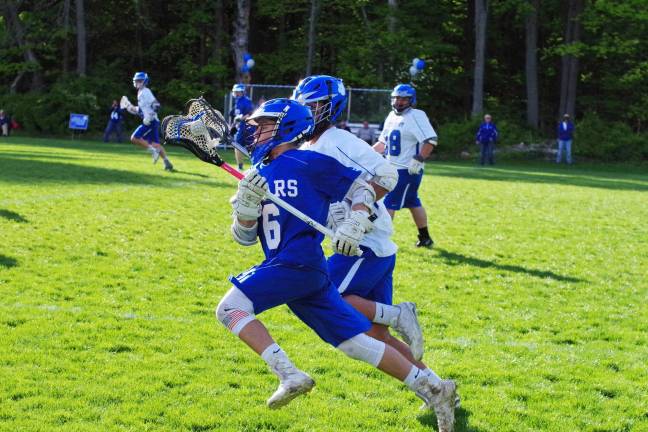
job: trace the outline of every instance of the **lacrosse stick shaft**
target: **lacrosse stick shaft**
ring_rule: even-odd
[[[405,168],[409,168],[408,165],[404,164],[403,164],[396,162],[390,160],[389,162],[393,165],[397,167]]]
[[[279,197],[269,192],[266,192],[265,196],[270,200],[290,213],[308,225],[330,238],[334,237],[334,232],[311,218]],[[227,172],[239,180],[244,179],[244,174],[237,170],[227,163],[223,162],[219,167]],[[356,253],[357,257],[362,255],[362,251],[357,248]]]

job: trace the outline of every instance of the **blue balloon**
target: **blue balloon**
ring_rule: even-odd
[[[241,72],[246,73],[250,71],[250,68],[246,65],[248,64],[244,64],[241,68]]]
[[[243,59],[245,63],[246,62],[251,59],[252,59],[252,55],[248,53],[246,53],[243,55]]]
[[[425,61],[421,59],[419,59],[415,66],[419,70],[423,70],[425,66]]]

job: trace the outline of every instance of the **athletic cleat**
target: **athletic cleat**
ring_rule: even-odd
[[[149,147],[149,152],[150,150],[153,161],[153,164],[156,164],[160,157],[160,151],[157,149],[153,147]]]
[[[289,374],[282,380],[281,380],[278,388],[272,396],[268,399],[267,404],[270,409],[277,409],[286,405],[298,396],[309,392],[314,387],[315,383],[313,379],[307,374],[299,370],[295,369],[295,371]]]
[[[174,169],[173,165],[167,160],[165,160],[164,165],[166,166],[163,168],[167,171],[173,171]]]
[[[457,392],[456,394],[454,404],[455,409],[460,409],[461,407],[461,399],[459,394]],[[419,408],[421,411],[429,409],[429,408],[426,403],[423,403]]]
[[[455,411],[456,401],[457,399],[455,382],[451,380],[443,380],[435,385],[427,379],[429,377],[423,377],[420,383],[416,383],[416,395],[424,401],[427,407],[435,412],[437,418],[438,428],[439,432],[450,432],[454,431]]]
[[[432,248],[434,245],[434,241],[430,238],[429,237],[424,239],[421,239],[419,236],[419,240],[416,243],[416,247],[421,247]]]
[[[401,309],[395,326],[393,327],[401,337],[410,347],[413,356],[418,362],[423,356],[423,335],[417,318],[416,305],[411,302],[406,302],[395,305]]]

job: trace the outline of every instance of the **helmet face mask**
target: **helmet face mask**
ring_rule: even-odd
[[[232,97],[237,98],[242,97],[245,93],[245,85],[243,84],[238,83],[233,85],[231,92]]]
[[[403,113],[410,108],[416,106],[416,90],[411,85],[407,84],[400,84],[393,88],[391,95],[391,105],[394,112],[398,115]]]
[[[145,72],[136,72],[133,77],[133,87],[139,90],[145,87],[149,82],[149,78],[147,73]]]
[[[327,129],[329,125],[334,124],[341,115],[347,103],[347,99],[346,90],[341,79],[326,75],[314,75],[306,78],[301,81],[294,90],[291,98],[310,108],[314,118],[315,126],[314,134],[317,135]]]
[[[273,99],[262,104],[248,119],[246,123],[246,148],[254,165],[267,159],[271,151],[280,145],[289,144],[297,145],[309,137],[314,127],[313,117],[309,109],[295,101],[287,99]]]

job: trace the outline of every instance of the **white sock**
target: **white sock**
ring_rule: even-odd
[[[262,359],[266,362],[274,373],[282,379],[288,371],[296,369],[295,367],[289,359],[284,351],[280,348],[278,344],[273,343],[264,350],[261,355]]]
[[[433,371],[428,367],[429,368],[424,369],[423,372],[425,374],[430,378],[433,384],[438,384],[441,382],[441,378]]]
[[[376,302],[376,310],[373,322],[389,326],[395,326],[398,319],[400,313],[400,309],[398,306],[388,305]]]
[[[413,365],[410,371],[403,381],[409,388],[415,391],[417,390],[414,386],[414,384],[419,377],[424,376],[424,374],[422,370],[417,367]]]

